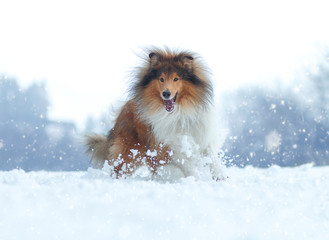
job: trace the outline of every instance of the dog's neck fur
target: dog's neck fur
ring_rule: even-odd
[[[155,137],[159,143],[163,143],[171,147],[177,148],[181,145],[181,141],[184,136],[191,137],[194,142],[199,146],[201,151],[205,151],[206,149],[210,147],[212,139],[211,140],[212,132],[211,125],[212,118],[211,116],[212,106],[205,106],[196,108],[192,108],[188,110],[182,108],[178,105],[175,106],[174,112],[170,113],[167,112],[164,107],[160,108],[155,112],[151,113],[147,111],[147,107],[143,106],[140,104],[138,109],[141,119],[151,126],[153,130]]]

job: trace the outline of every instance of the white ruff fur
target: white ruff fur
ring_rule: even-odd
[[[173,179],[174,175],[178,178],[182,176],[193,176],[198,177],[194,167],[204,160],[204,164],[208,165],[213,178],[223,178],[221,162],[217,155],[220,149],[222,143],[214,116],[214,108],[212,105],[202,108],[192,108],[187,111],[177,104],[176,104],[173,112],[169,113],[165,110],[165,107],[161,107],[155,112],[149,112],[147,107],[140,108],[139,111],[141,118],[146,122],[152,126],[155,137],[158,142],[169,146],[172,151],[172,162],[163,168],[163,174],[170,175],[168,178]]]

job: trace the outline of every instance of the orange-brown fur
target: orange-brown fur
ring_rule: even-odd
[[[115,124],[107,137],[107,151],[100,153],[104,155],[100,157],[102,162],[98,165],[102,167],[105,161],[108,160],[110,165],[114,167],[116,177],[120,177],[125,174],[131,174],[139,167],[145,164],[148,166],[152,173],[156,173],[157,167],[167,163],[169,159],[169,149],[161,144],[157,143],[152,133],[152,128],[141,121],[138,115],[136,103],[131,100],[125,104],[116,120]],[[148,150],[152,152],[157,151],[157,158],[153,157],[146,153]],[[96,145],[92,146],[89,144],[90,150],[91,152],[99,150]],[[88,142],[90,143],[95,136],[88,136]],[[138,151],[135,157],[131,150],[131,149]],[[128,165],[124,169],[123,167],[124,163]],[[162,160],[160,165],[159,160]]]
[[[157,152],[157,158],[167,162],[168,158],[167,148],[156,143],[150,127],[141,121],[138,115],[135,103],[130,99],[125,105],[121,111],[112,130],[110,137],[111,138],[107,160],[108,159],[112,165],[117,159],[119,155],[124,161],[117,166],[115,166],[115,171],[118,177],[123,174],[131,173],[144,162],[148,165],[152,172],[156,172],[156,169],[159,164],[154,157],[149,156],[146,154],[149,149],[152,152],[156,150]],[[133,156],[131,149],[138,150],[137,156]],[[124,171],[122,170],[123,164],[131,165]]]
[[[164,101],[161,95],[164,91],[169,90],[174,97],[177,93],[176,105],[186,110],[196,108],[205,107],[211,97],[211,87],[207,81],[202,68],[196,63],[193,60],[192,54],[187,52],[175,53],[168,51],[156,50],[149,54],[149,59],[147,63],[137,74],[135,82],[131,90],[132,97],[122,108],[117,118],[113,127],[106,138],[93,135],[87,137],[88,152],[92,153],[94,166],[102,167],[106,159],[111,167],[113,166],[116,177],[132,173],[139,167],[143,165],[147,165],[153,174],[157,173],[157,167],[167,164],[170,160],[170,154],[173,149],[169,146],[165,145],[157,139],[153,131],[153,126],[144,117],[159,112],[164,106]],[[194,73],[196,80],[187,81],[186,78]],[[149,81],[147,76],[154,73],[151,72],[156,70],[157,74]],[[156,151],[156,156],[152,156],[148,151],[152,152]]]

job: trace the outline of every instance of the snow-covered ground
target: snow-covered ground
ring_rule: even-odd
[[[308,165],[294,168],[286,168],[272,167],[268,169],[259,169],[250,167],[243,169],[233,167],[225,170],[229,177],[226,181],[218,182],[196,180],[192,177],[179,180],[173,183],[154,181],[144,178],[135,178],[115,180],[109,178],[104,171],[90,169],[86,172],[26,172],[19,170],[0,172],[0,240],[19,239],[122,239],[278,239],[329,239],[329,167],[316,168]]]

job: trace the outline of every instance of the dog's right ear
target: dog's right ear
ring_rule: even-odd
[[[185,69],[186,69],[191,72],[192,70],[193,72],[193,62],[194,58],[192,56],[188,55],[184,55],[183,57],[182,55],[182,61],[184,65]]]
[[[158,65],[160,58],[158,54],[153,52],[152,51],[149,55],[150,61],[150,65],[152,68],[156,66],[157,65]]]

